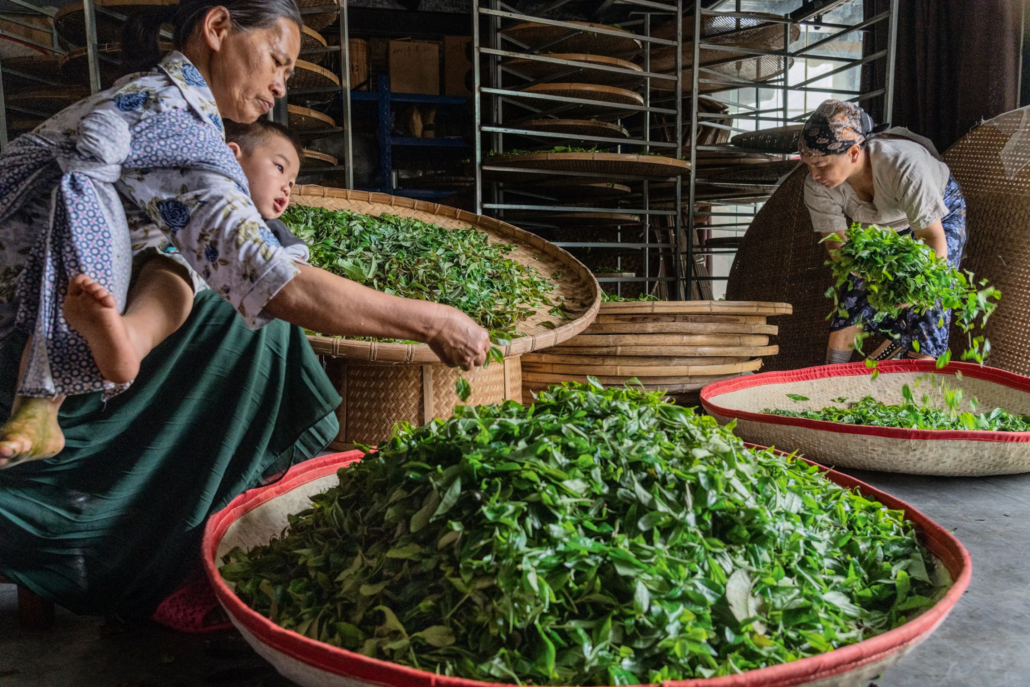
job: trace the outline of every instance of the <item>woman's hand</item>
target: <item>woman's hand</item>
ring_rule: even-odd
[[[426,342],[441,360],[445,364],[452,367],[457,366],[464,370],[483,365],[491,345],[488,332],[459,310],[448,306],[440,306],[441,314],[439,325]]]

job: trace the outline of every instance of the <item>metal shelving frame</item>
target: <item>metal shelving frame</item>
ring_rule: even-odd
[[[641,282],[646,290],[659,281],[675,282],[669,293],[675,298],[681,295],[683,283],[677,259],[672,260],[673,277],[651,275],[652,256],[673,257],[674,244],[652,241],[651,230],[671,231],[675,241],[682,233],[682,176],[674,177],[674,210],[651,209],[649,183],[662,177],[576,172],[562,172],[563,176],[639,184],[641,188],[629,197],[638,205],[616,208],[564,205],[544,189],[512,189],[497,181],[489,184],[490,197],[484,202],[483,172],[517,171],[527,174],[555,175],[547,171],[505,167],[489,163],[484,153],[484,135],[489,135],[492,152],[503,152],[506,136],[516,135],[533,141],[545,148],[562,140],[576,140],[621,151],[640,148],[639,152],[668,151],[678,158],[683,147],[682,67],[683,1],[621,0],[620,4],[639,7],[641,18],[621,24],[623,29],[634,27],[635,38],[642,42],[644,51],[643,73],[614,66],[591,66],[591,70],[644,78],[644,105],[606,105],[615,109],[634,113],[623,118],[644,120],[631,128],[631,138],[612,138],[600,136],[571,136],[561,133],[533,131],[518,127],[521,118],[551,116],[574,109],[578,105],[605,105],[597,101],[523,91],[532,84],[556,80],[579,71],[582,64],[545,55],[546,45],[533,50],[502,33],[503,22],[531,22],[600,35],[625,36],[625,32],[525,14],[499,0],[472,0],[475,149],[475,210],[503,217],[507,211],[533,211],[636,214],[642,217],[644,242],[623,240],[623,228],[615,228],[614,241],[576,241],[555,243],[566,248],[622,248],[642,251],[643,276],[628,278],[604,278],[599,281],[615,283],[620,293],[622,283]],[[545,79],[532,80],[505,67],[502,62],[510,57],[570,67]],[[673,75],[650,72],[651,47],[673,47],[676,51],[676,69]],[[652,81],[675,82],[675,107],[658,107],[652,100]],[[652,136],[651,118],[656,115],[675,117],[675,141],[660,141]],[[651,24],[656,15],[677,19],[675,40],[652,37]],[[557,228],[548,222],[519,219],[519,225],[527,230]],[[672,227],[652,227],[653,219],[672,217]],[[485,19],[488,26],[485,44],[481,35],[481,23]],[[486,57],[488,66],[484,75],[481,58]],[[515,79],[526,79],[525,83],[510,84]]]
[[[784,24],[784,48],[780,50],[762,50],[694,40],[692,64],[699,65],[701,48],[734,52],[724,60],[712,61],[693,71],[689,92],[692,96],[690,118],[692,134],[689,149],[691,169],[696,169],[697,151],[767,152],[751,150],[729,144],[697,145],[698,125],[726,129],[734,133],[751,130],[704,120],[727,119],[726,114],[698,112],[698,99],[702,98],[749,110],[728,115],[735,120],[748,120],[756,123],[755,129],[766,128],[761,125],[782,126],[803,122],[810,113],[789,117],[789,92],[816,92],[829,93],[853,102],[861,102],[882,96],[884,100],[884,119],[889,122],[893,103],[893,79],[897,34],[898,0],[892,0],[890,10],[853,24],[822,22],[822,15],[856,0],[804,0],[800,8],[781,17],[758,16],[753,12],[740,11],[741,2],[737,0],[734,12],[720,10],[729,0],[722,0],[706,8],[698,3],[688,12],[696,36],[701,36],[702,19],[707,16],[734,17]],[[706,198],[704,202],[713,206],[711,211],[699,212],[696,205],[696,184],[713,181],[698,174],[691,174],[688,185],[687,253],[693,255],[706,254],[692,244],[698,219],[705,217],[733,217],[734,224],[705,225],[706,229],[744,232],[751,223],[739,219],[752,219],[757,212],[724,212],[716,208],[744,205],[730,199]],[[888,22],[888,45],[886,49],[857,58],[812,53],[818,49],[855,32],[867,33],[883,22]],[[731,78],[711,69],[719,64],[737,62],[740,54],[782,58],[782,75],[766,81],[750,81]],[[812,85],[819,81],[879,60],[886,60],[884,88],[864,92]],[[781,107],[763,110],[726,99],[725,92],[738,89],[756,89],[756,105],[761,101],[760,90],[782,91]],[[790,83],[790,64],[795,59],[810,59],[841,63],[840,67],[795,84]],[[791,23],[803,26],[816,26],[834,30],[831,35],[792,50],[790,44],[790,27]],[[702,84],[719,87],[702,95],[698,93]],[[712,280],[725,281],[728,277],[711,277]],[[687,275],[688,283],[697,276]],[[732,248],[726,254],[736,253]],[[727,194],[734,189],[727,187]]]
[[[115,14],[101,8],[96,8],[93,0],[83,0],[84,19],[87,41],[86,45],[91,94],[101,90],[96,24],[96,12]],[[9,142],[7,119],[8,108],[2,82],[2,73],[7,72],[24,79],[36,82],[41,86],[65,86],[66,84],[53,82],[41,76],[26,72],[5,69],[0,59],[0,150],[4,150]],[[60,47],[57,33],[51,21],[50,31],[51,42],[46,44],[0,29],[0,36],[22,44],[32,46],[54,55],[65,55],[66,51]],[[26,0],[9,0],[13,5],[28,10],[30,14],[52,19],[57,12],[55,8],[38,6]],[[0,13],[0,18],[7,22],[26,27],[35,31],[43,31],[41,27],[20,21],[21,14]],[[49,118],[49,114],[12,107],[10,109],[36,117]]]

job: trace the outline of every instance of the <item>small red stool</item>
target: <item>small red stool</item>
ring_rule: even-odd
[[[30,630],[43,630],[52,628],[55,623],[55,607],[53,603],[39,596],[22,586],[18,586],[18,614],[20,623],[23,629]],[[0,575],[0,583],[11,583],[11,582]]]

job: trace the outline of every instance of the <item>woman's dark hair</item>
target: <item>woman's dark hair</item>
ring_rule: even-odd
[[[278,136],[289,142],[295,149],[301,162],[304,158],[304,149],[302,141],[298,135],[281,124],[262,118],[252,123],[242,124],[227,119],[223,119],[226,143],[236,143],[245,154],[252,154],[256,148],[273,137]]]
[[[162,25],[171,24],[174,29],[172,42],[175,49],[181,50],[211,9],[221,6],[228,10],[234,29],[239,30],[268,29],[281,19],[287,19],[302,29],[303,21],[299,8],[294,0],[181,0],[178,5],[142,10],[130,16],[123,27],[122,36],[122,60],[125,73],[148,71],[157,65],[164,53],[158,40]]]

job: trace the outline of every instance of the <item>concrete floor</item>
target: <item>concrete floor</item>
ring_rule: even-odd
[[[946,479],[854,472],[857,477],[901,498],[956,534],[972,554],[974,573],[968,592],[937,632],[912,654],[876,681],[877,687],[1025,687],[1030,684],[1030,542],[1030,475],[979,479]],[[180,635],[150,626],[107,625],[101,618],[77,617],[60,610],[54,630],[29,634],[16,625],[14,587],[0,585],[0,687],[190,687],[201,685],[236,687],[289,687],[292,683],[280,677],[235,635],[220,635],[213,638]]]

